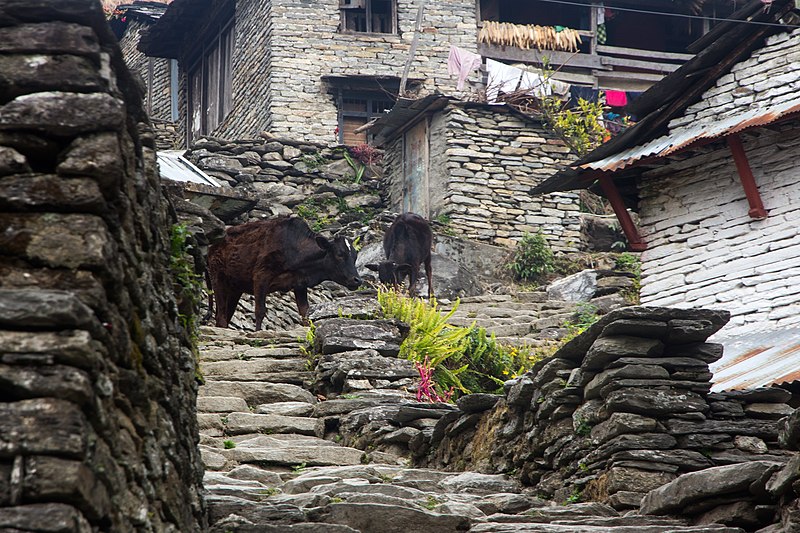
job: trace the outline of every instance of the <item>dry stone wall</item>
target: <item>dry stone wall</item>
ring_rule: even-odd
[[[130,70],[139,74],[146,87],[145,108],[151,119],[167,121],[172,120],[172,103],[170,90],[171,78],[170,60],[161,58],[149,58],[136,48],[138,44],[141,32],[146,31],[151,25],[136,19],[128,21],[127,31],[120,41],[120,46],[127,65]]]
[[[535,197],[529,196],[530,189],[554,173],[558,166],[570,161],[569,148],[539,122],[512,112],[508,107],[461,104],[451,104],[444,111],[433,116],[430,123],[429,193],[431,217],[447,214],[455,231],[470,239],[508,247],[520,241],[525,233],[541,232],[555,251],[569,252],[578,251],[581,245],[581,230],[579,198],[575,193],[556,193]],[[392,209],[400,209],[407,186],[403,163],[403,139],[401,135],[386,146],[385,179]]]
[[[414,453],[420,465],[455,470],[475,470],[490,473],[515,473],[524,484],[533,486],[544,497],[562,501],[602,501],[619,510],[637,509],[650,514],[683,514],[704,522],[719,522],[733,502],[739,511],[730,513],[730,525],[750,528],[766,526],[781,519],[777,509],[789,482],[767,481],[795,455],[784,448],[792,438],[780,438],[780,419],[793,413],[787,390],[775,389],[709,394],[711,375],[707,366],[722,356],[722,346],[705,341],[727,322],[727,312],[638,307],[612,311],[549,359],[541,361],[528,373],[506,384],[504,397],[495,402],[465,396],[458,401],[460,411],[441,416],[424,444],[415,446]],[[695,492],[692,502],[680,500],[698,484],[708,486]],[[709,482],[716,475],[735,480],[722,485]],[[765,486],[780,487],[767,496]],[[790,462],[783,475],[793,470]],[[693,472],[687,480],[682,475]]]
[[[195,360],[187,333],[180,326],[170,265],[169,218],[155,163],[155,142],[142,106],[142,93],[127,69],[98,2],[87,0],[8,0],[0,4],[0,126],[0,314],[0,531],[43,531],[186,532],[203,530],[206,510],[201,496],[202,468],[197,447]]]

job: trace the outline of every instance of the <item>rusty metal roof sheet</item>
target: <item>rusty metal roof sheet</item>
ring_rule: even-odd
[[[679,128],[667,135],[658,138],[639,146],[636,146],[600,160],[582,164],[579,168],[603,171],[617,171],[633,165],[645,158],[656,158],[668,156],[698,143],[716,139],[752,128],[771,124],[785,117],[800,113],[800,96],[787,102],[770,107],[753,109],[719,120],[711,122],[702,122],[689,126]]]
[[[748,390],[764,386],[779,385],[800,380],[800,328],[763,332],[745,336],[729,338],[721,341],[724,345],[724,354],[722,359],[710,366],[713,376],[712,392],[735,390]]]

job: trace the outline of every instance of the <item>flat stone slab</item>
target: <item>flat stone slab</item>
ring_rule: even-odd
[[[641,514],[665,514],[680,510],[690,503],[696,503],[707,498],[713,498],[742,491],[748,491],[750,485],[761,478],[769,470],[777,467],[781,464],[769,461],[755,461],[746,463],[708,468],[704,470],[685,474],[673,481],[657,489],[651,491],[643,498],[640,510]]]
[[[303,435],[314,435],[318,420],[314,418],[265,414],[245,413],[239,412],[228,415],[225,424],[225,431],[231,435],[268,432],[281,433],[295,433]]]
[[[250,409],[244,399],[237,397],[225,397],[203,396],[197,398],[197,411],[203,413],[220,413],[245,412]]]
[[[222,454],[229,460],[242,464],[256,464],[261,465],[268,464],[290,466],[304,465],[309,466],[329,466],[360,465],[364,459],[365,452],[357,449],[337,446],[303,446],[272,448],[250,448],[238,446],[229,450],[221,450]]]
[[[243,398],[249,406],[256,406],[261,404],[291,401],[303,401],[309,403],[316,403],[316,397],[300,386],[290,384],[278,383],[267,383],[255,381],[209,381],[199,388],[198,396],[215,396],[238,397]]]
[[[308,417],[312,416],[314,409],[318,404],[311,404],[307,402],[279,402],[275,403],[259,405],[255,411],[258,414],[271,414],[287,416],[304,417]]]
[[[333,503],[326,508],[324,513],[319,516],[321,522],[347,525],[361,531],[388,533],[407,533],[411,531],[433,531],[452,532],[469,530],[471,520],[463,516],[440,514],[414,508],[374,503]]]

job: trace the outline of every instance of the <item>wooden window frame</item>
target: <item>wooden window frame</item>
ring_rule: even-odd
[[[344,144],[344,121],[346,117],[359,118],[365,118],[367,123],[371,119],[382,115],[384,112],[375,112],[371,111],[373,102],[392,102],[393,106],[395,101],[388,94],[377,91],[355,90],[349,90],[345,88],[339,88],[337,92],[337,122],[339,131],[338,136],[338,143]],[[366,101],[366,111],[344,111],[344,99],[360,99]],[[371,141],[369,133],[367,136],[367,142]]]
[[[210,38],[203,39],[201,45],[195,50],[187,72],[187,129],[187,143],[191,143],[196,137],[209,134],[223,122],[232,109],[232,65],[235,42],[235,26],[232,16],[223,24],[217,26],[209,31]]]
[[[397,14],[397,0],[389,0],[390,8],[389,22],[390,28],[387,32],[374,31],[372,27],[372,12],[374,0],[340,0],[340,7],[341,21],[340,23],[341,33],[356,34],[367,34],[386,35],[398,33]],[[347,20],[348,14],[356,10],[361,11],[363,8],[364,12],[366,27],[365,31],[352,30],[347,28]],[[360,7],[362,3],[364,7]],[[353,2],[348,4],[347,2]]]

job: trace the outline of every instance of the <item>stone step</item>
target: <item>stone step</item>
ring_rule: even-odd
[[[262,404],[291,401],[300,401],[308,403],[316,403],[316,397],[304,388],[295,384],[269,383],[258,381],[231,381],[209,380],[206,384],[200,387],[198,393],[199,397],[213,396],[236,397],[244,399],[248,406],[255,407]]]
[[[294,358],[307,359],[295,341],[291,346],[270,348],[253,347],[245,345],[240,345],[216,346],[208,344],[199,346],[201,355],[200,360],[209,362],[214,361],[247,360],[266,358],[275,359],[289,359]]]
[[[261,359],[263,360],[242,361],[238,360],[230,361],[222,361],[201,363],[200,368],[202,374],[206,380],[235,381],[256,381],[276,383],[286,383],[300,385],[313,379],[313,372],[307,369],[307,361],[303,359],[276,360],[272,359]]]
[[[226,435],[235,435],[257,433],[288,433],[304,435],[315,435],[318,430],[318,419],[307,417],[288,416],[273,414],[259,414],[247,412],[235,412],[226,416],[222,426]]]

